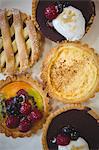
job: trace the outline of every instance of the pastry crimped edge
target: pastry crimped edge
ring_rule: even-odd
[[[41,85],[35,80],[33,80],[31,76],[28,74],[26,75],[20,75],[11,77],[7,77],[7,79],[5,80],[1,80],[0,83],[0,89],[1,89],[8,84],[13,82],[16,81],[21,81],[25,82],[29,84],[38,91],[41,95],[42,96],[44,109],[43,110],[43,116],[42,120],[41,120],[34,125],[32,129],[31,127],[31,130],[25,133],[23,133],[15,129],[11,129],[7,128],[2,120],[1,119],[0,126],[0,133],[4,133],[5,135],[9,137],[10,136],[14,138],[21,137],[21,138],[24,137],[30,137],[33,133],[36,134],[38,130],[42,128],[47,116],[49,115],[49,110],[50,112],[51,106],[49,104],[49,98],[47,97],[47,93],[44,92]]]
[[[34,25],[38,28],[36,29],[40,30],[40,27],[36,19],[36,11],[39,0],[32,0],[32,19],[34,23]],[[90,19],[86,28],[85,35],[87,33],[93,23],[95,15],[95,6],[92,0],[92,6],[93,4],[92,8],[93,6],[93,13]]]
[[[40,31],[38,30],[34,24],[34,22],[32,20],[31,16],[26,13],[23,13],[25,12],[18,10],[20,9],[16,9],[12,8],[14,9],[1,9],[4,10],[8,13],[7,14],[11,15],[13,12],[13,11],[17,10],[19,11],[23,21],[24,23],[24,20],[27,21],[31,20],[33,24],[33,31],[31,28],[30,31],[34,32],[34,39],[35,39],[34,43],[36,48],[35,48],[36,50],[33,57],[32,61],[29,60],[28,65],[28,67],[24,69],[24,71],[17,69],[19,68],[15,66],[15,56],[14,59],[14,65],[12,69],[14,70],[7,71],[5,68],[0,68],[0,72],[4,72],[2,73],[9,75],[13,75],[25,72],[26,73],[28,72],[29,68],[33,67],[33,66],[39,59],[43,51],[44,47],[44,38]]]
[[[43,62],[41,76],[42,81],[43,79],[43,85],[45,89],[48,93],[50,97],[56,100],[58,100],[65,103],[81,103],[89,100],[89,99],[94,97],[96,92],[99,92],[99,54],[96,53],[94,49],[89,47],[88,44],[83,43],[79,41],[72,42],[64,41],[63,41],[59,43],[58,42],[57,46],[51,49],[46,56]],[[61,98],[60,98],[52,91],[51,90],[51,89],[48,84],[48,81],[47,76],[49,63],[52,57],[54,57],[55,52],[57,52],[58,48],[59,48],[64,44],[71,44],[73,47],[73,45],[79,47],[77,48],[81,48],[81,47],[85,49],[87,49],[87,51],[90,51],[93,55],[94,53],[95,60],[98,72],[97,77],[97,81],[95,86],[93,90],[89,95],[87,98],[85,98],[77,100],[74,101]]]
[[[74,109],[80,110],[84,110],[85,109],[88,113],[89,114],[97,120],[97,124],[99,121],[99,117],[92,109],[88,109],[89,107],[81,105],[82,104],[72,104],[70,105],[64,106],[64,107],[59,109],[52,113],[50,115],[47,119],[45,125],[44,123],[43,127],[42,142],[43,150],[49,150],[48,147],[46,138],[48,129],[50,124],[55,117],[60,114],[66,111]]]

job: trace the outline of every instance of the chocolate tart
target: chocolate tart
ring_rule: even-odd
[[[9,77],[5,80],[0,81],[0,131],[1,133],[5,133],[6,136],[12,136],[13,138],[22,137],[30,137],[33,133],[37,133],[38,129],[41,129],[44,122],[46,118],[49,113],[49,109],[50,109],[49,105],[49,101],[47,97],[45,92],[42,89],[41,85],[39,85],[37,81],[35,81],[28,75],[18,75],[20,76]],[[38,120],[31,120],[31,116],[29,117],[28,117],[30,113],[34,111],[35,112],[35,109],[37,113],[35,117],[35,113],[34,115],[34,119],[38,119],[37,118],[39,114],[39,118]],[[9,123],[8,119],[12,117],[16,117],[20,119],[17,121],[15,120],[12,125],[11,123],[11,118]],[[27,122],[23,122],[23,124],[22,123],[23,119],[24,120],[26,119]],[[24,110],[22,107],[23,107],[24,104],[26,106]],[[26,104],[27,105],[28,103],[29,107],[27,108]],[[23,129],[22,130],[22,125],[23,125]],[[21,95],[21,99],[19,99],[20,97]],[[18,92],[22,91],[21,92],[21,93]],[[27,123],[28,125],[28,126],[26,125]],[[1,109],[2,106],[2,111]],[[20,125],[21,122],[21,127]],[[24,93],[25,91],[25,95]],[[13,108],[14,106],[14,110]],[[10,127],[9,125],[10,123]]]
[[[98,150],[99,148],[99,116],[95,114],[91,108],[86,107],[78,105],[71,105],[60,109],[50,115],[47,120],[43,128],[43,132],[42,139],[43,149],[46,150],[59,150],[56,148],[57,149],[51,147],[50,140],[48,140],[56,136],[59,131],[64,127],[68,126],[69,125],[73,126],[74,128],[80,132],[80,136],[84,139],[85,139],[88,144],[89,148],[90,149],[94,150]]]
[[[59,42],[63,40],[66,40],[66,38],[65,38],[60,34],[53,28],[50,28],[47,24],[47,20],[44,15],[45,14],[43,14],[46,7],[52,4],[55,4],[60,1],[54,0],[55,1],[50,0],[45,1],[39,0],[33,0],[32,3],[32,18],[34,22],[34,23],[38,29],[42,32],[44,36],[51,40],[56,42],[59,41]],[[95,5],[93,1],[91,0],[84,1],[74,0],[64,0],[62,1],[60,0],[61,4],[64,5],[62,4],[66,3],[66,7],[71,6],[72,6],[80,10],[82,13],[85,19],[85,31],[87,32],[91,26],[93,22],[95,15]],[[42,17],[41,15],[42,13]]]
[[[43,38],[40,33],[34,25],[33,20],[32,22],[31,17],[17,9],[13,9],[11,10],[3,9],[5,10],[0,10],[0,72],[2,72],[5,74],[14,74],[18,73],[27,72],[28,69],[33,66],[36,61],[38,60],[43,49]]]
[[[90,48],[89,47],[87,44],[82,44],[79,42],[69,42],[63,41],[65,42],[60,43],[55,47],[50,50],[43,63],[41,77],[44,83],[44,85],[50,96],[55,99],[65,103],[77,103],[85,101],[94,96],[95,92],[99,90],[99,56],[94,51],[94,49]]]

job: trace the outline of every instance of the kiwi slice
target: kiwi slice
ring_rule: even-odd
[[[4,118],[6,114],[6,109],[4,97],[3,95],[0,95],[0,119],[1,121],[3,117]]]
[[[39,92],[32,88],[33,89],[29,89],[28,92],[29,95],[34,97],[34,99],[39,110],[43,110],[43,102],[42,97],[39,93]]]

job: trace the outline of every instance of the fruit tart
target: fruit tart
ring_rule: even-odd
[[[95,114],[91,108],[86,107],[78,105],[70,105],[72,106],[65,107],[60,109],[49,116],[44,126],[43,131],[42,139],[43,147],[44,150],[90,150],[98,150],[99,148],[99,116]]]
[[[82,1],[76,0],[45,0],[33,0],[32,5],[32,17],[34,21],[35,24],[45,36],[46,37],[55,42],[65,40],[65,39],[71,41],[80,40],[90,28],[93,22],[95,14],[95,5],[93,1],[91,0],[80,0]],[[42,13],[42,18],[41,16]]]
[[[0,86],[0,131],[1,133],[5,133],[6,136],[11,136],[14,138],[19,137],[23,137],[27,136],[27,137],[31,136],[32,133],[36,133],[38,130],[38,129],[42,128],[42,124],[43,124],[49,111],[48,99],[46,95],[38,83],[31,78],[31,77],[27,75],[25,76],[20,75],[22,76],[8,77],[6,81],[1,81]]]
[[[28,68],[32,67],[35,62],[37,61],[42,50],[43,43],[41,34],[40,33],[36,28],[34,25],[33,20],[32,22],[31,17],[24,13],[16,9],[9,10],[3,9],[5,10],[0,10],[0,72],[2,72],[5,74],[13,74],[17,73],[26,72]]]
[[[43,64],[41,78],[43,79],[44,85],[50,96],[55,99],[62,101],[60,102],[71,103],[77,103],[85,101],[94,96],[95,92],[99,90],[99,55],[95,53],[94,49],[90,48],[89,47],[87,44],[82,44],[79,42],[69,42],[63,41],[65,42],[60,43],[49,52],[45,59]]]

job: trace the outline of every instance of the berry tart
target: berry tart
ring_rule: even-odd
[[[60,109],[49,116],[44,126],[43,131],[42,139],[43,147],[44,150],[90,150],[98,150],[99,148],[99,116],[94,113],[91,108],[86,107],[78,105],[70,105],[72,106],[65,107]]]
[[[24,13],[16,9],[9,10],[3,9],[5,10],[0,10],[0,72],[2,72],[5,74],[12,74],[17,73],[26,72],[28,68],[32,67],[33,65],[38,59],[43,47],[43,39],[40,33],[36,28],[34,25],[33,20],[32,22],[31,17]]]
[[[0,131],[1,133],[5,133],[6,136],[12,136],[13,138],[20,137],[31,136],[32,133],[36,133],[42,126],[45,120],[47,115],[48,115],[49,109],[48,99],[46,95],[38,83],[35,81],[29,76],[28,75],[24,76],[20,75],[21,76],[16,76],[12,78],[13,77],[8,77],[7,80],[3,81],[0,81]]]
[[[93,1],[91,0],[86,0],[82,1],[76,0],[45,0],[33,0],[32,7],[32,17],[36,26],[45,36],[46,37],[55,42],[65,40],[65,39],[71,41],[80,40],[85,34],[89,29],[93,22],[95,14],[95,6]]]
[[[95,92],[99,90],[99,55],[95,53],[94,49],[90,48],[89,47],[87,44],[83,44],[79,42],[69,42],[63,41],[65,42],[60,43],[50,51],[49,52],[45,59],[43,63],[41,77],[43,81],[45,87],[51,97],[65,103],[77,103],[85,101],[94,96]]]

